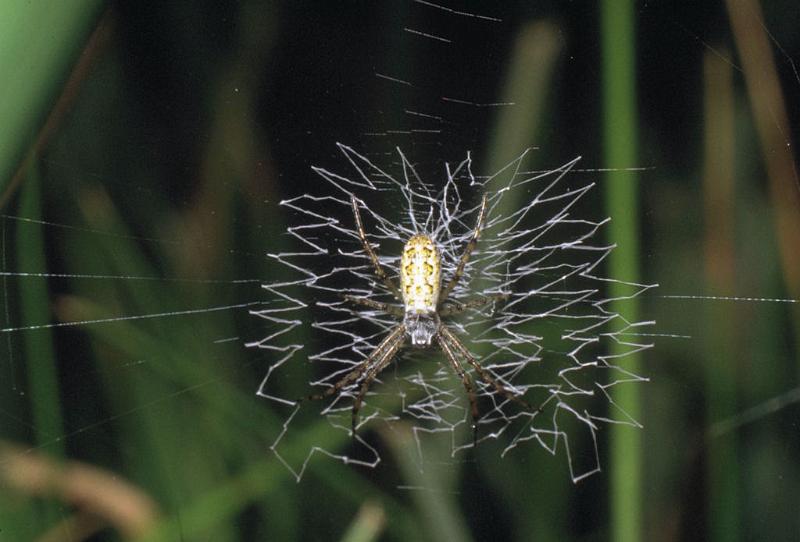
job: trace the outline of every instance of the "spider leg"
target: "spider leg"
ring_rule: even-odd
[[[440,309],[439,312],[440,317],[445,317],[462,313],[471,308],[477,308],[490,303],[507,299],[510,294],[504,293],[493,294],[482,297],[471,299],[464,302],[451,301]]]
[[[405,328],[402,324],[393,329],[391,333],[374,349],[372,353],[353,370],[348,373],[332,386],[321,393],[315,394],[300,398],[296,401],[301,402],[307,400],[322,400],[336,393],[349,383],[357,381],[373,364],[374,361],[382,356],[390,345],[402,338],[405,332]]]
[[[377,256],[369,242],[364,228],[359,209],[358,202],[354,195],[351,195],[351,203],[359,236],[365,251],[371,260],[375,274],[382,280],[385,285],[399,301],[402,301],[402,296],[396,284],[387,274],[382,267]]]
[[[475,370],[483,381],[494,387],[494,389],[508,399],[517,403],[527,410],[535,413],[542,410],[544,403],[534,410],[531,405],[509,390],[490,375],[475,359],[463,344],[458,339],[446,326],[442,325],[440,328],[440,334],[446,342],[447,342],[460,353]]]
[[[378,361],[374,363],[365,376],[362,383],[359,391],[353,402],[351,423],[352,435],[355,438],[358,415],[364,398],[373,380],[382,372],[395,356],[400,348],[404,337],[405,330],[405,326],[400,324],[390,336],[391,340],[383,350],[384,352]]]
[[[487,198],[484,193],[482,200],[477,222],[471,238],[467,244],[458,264],[453,276],[444,288],[440,292],[440,303],[446,300],[461,278],[463,274],[466,265],[472,253],[476,246],[486,218],[487,202]]]
[[[445,355],[455,372],[461,379],[467,394],[470,405],[472,421],[473,435],[473,445],[477,444],[479,409],[478,409],[476,392],[472,381],[459,362],[450,344],[444,339],[440,333],[436,336],[437,340]]]
[[[354,304],[368,307],[398,317],[402,318],[404,314],[403,309],[397,306],[372,300],[372,299],[347,295],[341,296],[347,301]]]

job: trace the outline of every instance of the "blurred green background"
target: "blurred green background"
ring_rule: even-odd
[[[800,5],[787,1],[671,2],[510,2],[490,8],[482,2],[442,2],[449,13],[423,2],[109,2],[70,0],[64,3],[7,1],[0,8],[0,211],[2,215],[2,327],[0,353],[0,540],[800,540],[800,392],[798,388],[798,303],[744,298],[800,299],[800,186],[793,148],[800,114]],[[292,277],[264,255],[293,248],[281,199],[324,188],[309,168],[314,164],[341,170],[335,142],[378,152],[397,145],[433,172],[472,149],[484,173],[492,172],[528,146],[537,146],[529,167],[547,169],[582,154],[578,174],[599,182],[586,212],[615,219],[604,234],[620,245],[605,271],[614,278],[661,285],[617,309],[630,318],[655,321],[656,346],[630,363],[651,382],[621,388],[616,399],[645,426],[600,432],[601,473],[573,485],[563,456],[551,457],[534,445],[499,459],[495,450],[477,450],[455,468],[415,470],[410,440],[371,434],[384,460],[374,471],[315,457],[299,484],[269,449],[283,426],[283,415],[255,393],[273,357],[242,345],[269,333],[248,311],[267,300],[259,284]],[[454,121],[443,133],[409,135],[409,110],[417,108]],[[311,420],[301,441],[346,450],[346,435]],[[515,102],[515,107],[455,107],[442,97],[469,97],[476,103]],[[448,37],[450,45],[410,34],[408,28]],[[377,77],[376,73],[416,82],[413,90]],[[297,461],[306,449],[283,450]]]

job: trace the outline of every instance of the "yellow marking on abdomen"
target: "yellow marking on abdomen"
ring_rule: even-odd
[[[426,235],[415,235],[408,240],[404,247],[401,259],[401,289],[406,312],[427,313],[435,312],[441,285],[441,260],[439,251],[432,239]]]

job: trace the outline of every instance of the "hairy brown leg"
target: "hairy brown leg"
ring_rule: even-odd
[[[484,193],[482,200],[478,218],[472,236],[466,246],[457,266],[453,276],[444,288],[441,289],[439,298],[440,304],[446,300],[461,278],[463,274],[466,265],[472,253],[476,246],[486,218],[487,202],[487,198]]]
[[[455,372],[461,379],[468,396],[473,424],[472,423],[473,433],[473,445],[477,444],[478,425],[479,413],[475,389],[472,381],[457,359],[455,354],[449,343],[443,338],[441,334],[437,334],[437,340],[445,355]]]
[[[402,308],[398,306],[385,303],[366,298],[347,295],[341,296],[347,301],[351,303],[368,307],[398,317],[403,318],[404,312]]]
[[[322,400],[336,393],[349,383],[357,381],[373,364],[376,359],[380,359],[381,355],[393,344],[403,338],[405,331],[405,327],[401,324],[394,328],[390,333],[373,351],[370,355],[353,370],[339,380],[332,386],[321,393],[311,395],[298,399],[298,402],[309,400]]]
[[[396,284],[387,274],[380,264],[378,257],[372,248],[367,238],[361,217],[357,199],[354,195],[351,195],[351,203],[358,233],[364,249],[372,263],[375,274],[380,278],[385,285],[399,301],[402,301],[402,296]]]
[[[478,298],[471,299],[464,302],[449,301],[447,305],[442,306],[438,312],[440,317],[445,317],[460,314],[471,308],[477,308],[490,303],[507,299],[510,294],[503,293],[501,294],[493,294]]]
[[[401,325],[397,327],[404,333],[394,338],[392,342],[387,344],[384,355],[375,363],[365,376],[358,394],[353,401],[351,424],[352,434],[355,438],[358,415],[364,398],[373,380],[382,372],[395,356],[400,348],[404,337],[405,330],[405,326]]]
[[[508,399],[517,403],[529,411],[537,412],[541,410],[544,404],[535,410],[531,406],[531,405],[509,390],[490,375],[478,362],[451,331],[443,324],[440,328],[440,334],[454,349],[458,351],[475,370],[483,381],[494,387],[494,389]]]

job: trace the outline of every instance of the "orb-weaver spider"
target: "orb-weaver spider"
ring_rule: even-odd
[[[309,396],[303,399],[321,400],[331,396],[349,384],[361,383],[352,405],[352,435],[355,435],[359,410],[371,383],[386,368],[402,347],[406,338],[410,338],[412,347],[428,348],[435,340],[454,371],[461,379],[468,397],[473,425],[473,441],[477,441],[477,427],[479,412],[474,384],[465,370],[459,357],[472,366],[481,379],[505,397],[521,405],[527,410],[532,410],[529,404],[497,381],[486,371],[441,319],[506,298],[509,294],[496,294],[462,302],[450,301],[449,297],[463,275],[467,263],[476,246],[486,219],[487,209],[487,197],[483,196],[476,225],[451,278],[443,287],[441,277],[441,253],[431,237],[425,234],[416,234],[405,243],[400,262],[400,289],[387,274],[367,238],[361,217],[357,199],[351,195],[351,204],[359,238],[377,276],[403,306],[392,305],[366,298],[344,295],[347,301],[392,315],[401,320],[367,357],[355,368],[322,393]]]

